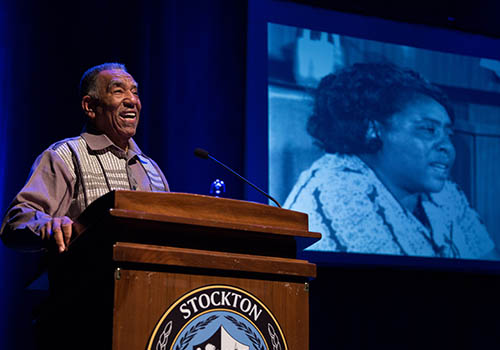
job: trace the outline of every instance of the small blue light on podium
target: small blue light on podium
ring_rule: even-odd
[[[210,187],[210,195],[217,197],[223,197],[225,192],[225,186],[224,181],[217,179],[214,181],[213,181]]]

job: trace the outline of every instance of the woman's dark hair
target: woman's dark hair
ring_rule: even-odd
[[[381,146],[381,139],[367,140],[366,136],[369,125],[373,121],[384,123],[393,115],[401,110],[420,95],[430,96],[444,107],[453,122],[454,116],[453,112],[446,96],[440,89],[430,83],[416,72],[387,63],[360,63],[347,67],[336,73],[325,76],[321,81],[316,91],[313,113],[308,120],[307,130],[321,148],[330,153],[352,154],[373,153],[379,150]]]

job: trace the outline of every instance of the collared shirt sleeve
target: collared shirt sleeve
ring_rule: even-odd
[[[69,210],[73,196],[76,181],[75,177],[70,171],[65,163],[54,150],[48,149],[39,156],[32,167],[28,181],[12,202],[5,216],[0,233],[2,239],[6,245],[19,248],[41,248],[40,229],[53,217],[65,216]]]

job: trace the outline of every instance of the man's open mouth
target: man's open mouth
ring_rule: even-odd
[[[121,113],[120,116],[125,119],[134,119],[137,115],[137,113],[135,112],[124,112],[126,113]]]

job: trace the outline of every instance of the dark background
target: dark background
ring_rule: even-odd
[[[220,177],[227,183],[227,197],[245,199],[245,185],[217,166],[192,156],[194,147],[203,147],[241,173],[252,172],[245,168],[246,141],[245,117],[246,103],[246,69],[251,60],[246,58],[247,18],[247,0],[130,1],[122,0],[55,1],[49,2],[0,0],[0,203],[2,211],[25,182],[34,159],[53,142],[79,134],[83,124],[77,89],[81,74],[91,66],[110,61],[122,62],[139,83],[143,110],[136,140],[144,152],[156,160],[166,175],[173,191],[207,194],[211,181]],[[322,267],[311,287],[311,349],[422,348],[499,348],[500,283],[498,275],[492,273],[386,268],[336,268]],[[415,23],[438,26],[491,36],[500,37],[500,29],[497,18],[500,8],[495,1],[344,1],[294,0],[298,3]],[[24,286],[35,270],[36,256],[8,250],[0,244],[0,349],[28,349],[32,347],[31,328],[31,309],[40,297],[40,292],[24,290]],[[255,136],[255,144],[263,141],[260,134]]]

